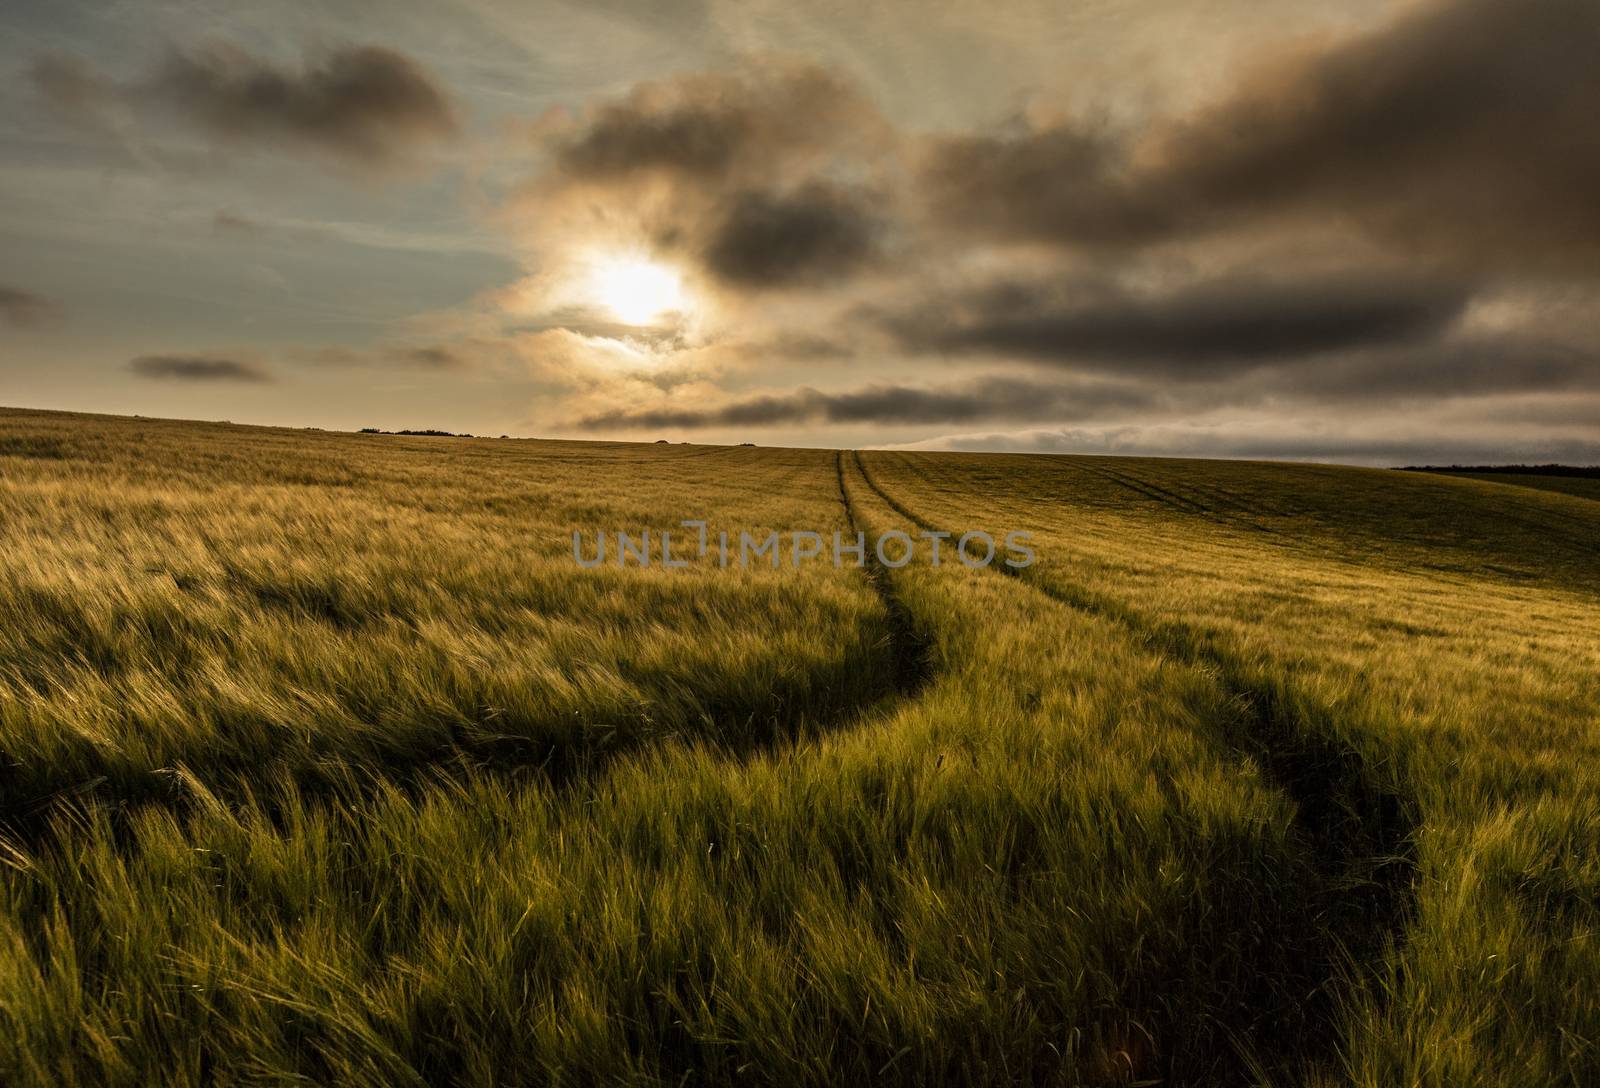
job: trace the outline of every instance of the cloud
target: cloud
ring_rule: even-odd
[[[955,299],[935,299],[916,310],[883,318],[888,328],[908,350],[983,354],[1183,378],[1211,377],[1256,368],[1268,362],[1298,359],[1357,348],[1422,341],[1438,335],[1460,317],[1472,295],[1462,284],[1404,274],[1366,272],[1287,281],[1236,276],[1206,281],[1164,294],[1132,294],[1106,284],[1072,282],[1062,289],[1040,284],[1000,283]]]
[[[1092,367],[1046,380],[995,374],[936,386],[876,382],[853,390],[826,392],[807,386],[789,392],[723,400],[696,376],[654,384],[665,391],[681,385],[694,385],[662,406],[596,409],[580,417],[574,427],[589,432],[825,425],[909,426],[993,421],[1066,423],[1093,419],[1133,421],[1232,412],[1256,413],[1270,426],[1276,416],[1320,414],[1327,419],[1351,418],[1352,409],[1367,413],[1453,409],[1455,424],[1469,417],[1491,419],[1508,396],[1557,395],[1568,397],[1600,392],[1600,356],[1593,351],[1519,335],[1469,334],[1423,344],[1338,352],[1318,357],[1313,365],[1270,359],[1252,369],[1238,368],[1203,382],[1176,381],[1152,368],[1122,377],[1094,376]],[[602,384],[590,387],[590,394],[619,397],[627,390]],[[1280,442],[1272,448],[1287,455],[1298,447]]]
[[[531,319],[517,321],[515,331],[529,333],[563,330],[585,338],[597,339],[626,340],[657,349],[682,346],[685,333],[675,315],[668,315],[663,325],[643,325],[621,322],[592,304],[570,304],[544,310]],[[504,295],[517,291],[515,287]]]
[[[446,94],[421,66],[401,53],[373,46],[338,49],[297,71],[281,69],[232,46],[214,45],[200,51],[171,53],[151,86],[177,110],[214,135],[229,140],[280,140],[302,144],[369,165],[386,166],[419,144],[455,135],[457,126]]]
[[[687,95],[670,101],[658,101],[654,92],[646,91],[600,110],[587,126],[556,144],[556,159],[561,170],[569,177],[592,181],[616,180],[655,169],[705,179],[728,173],[754,129],[750,111],[732,104],[724,94]]]
[[[390,343],[367,347],[331,346],[297,349],[291,353],[292,359],[315,367],[333,369],[405,369],[444,374],[464,374],[470,371],[487,371],[516,359],[516,341],[510,337],[466,336],[453,340],[429,343]]]
[[[225,42],[189,49],[174,48],[150,73],[128,83],[118,83],[97,73],[80,59],[63,53],[37,57],[31,71],[32,82],[43,97],[69,115],[90,123],[103,123],[106,110],[118,104],[132,105],[144,114],[159,107],[220,142],[311,150],[363,168],[386,169],[410,158],[420,147],[456,136],[459,127],[448,94],[422,66],[402,53],[375,46],[353,46],[331,50],[298,68],[282,67]]]
[[[788,425],[812,423],[851,424],[913,424],[970,422],[986,419],[1082,419],[1116,410],[1149,407],[1150,394],[1126,386],[1101,382],[1062,382],[1046,384],[1001,377],[988,377],[965,383],[931,388],[877,383],[853,391],[829,393],[805,387],[786,394],[759,396],[708,407],[615,410],[586,416],[577,426],[586,432],[670,428],[691,429],[725,426]]]
[[[633,183],[645,175],[665,175],[702,184],[780,177],[793,169],[819,165],[831,155],[877,145],[890,129],[854,84],[821,66],[802,62],[747,63],[735,71],[698,74],[642,84],[623,98],[605,103],[570,123],[554,125],[545,137],[562,183],[603,184]]]
[[[464,346],[440,345],[425,345],[390,349],[386,354],[388,358],[400,363],[432,370],[464,370],[474,365],[475,359]]]
[[[723,283],[755,288],[773,287],[840,279],[873,259],[880,225],[870,209],[866,195],[822,182],[814,181],[789,194],[775,195],[759,191],[743,191],[732,198],[731,207],[705,246],[704,265]]]
[[[1377,31],[1281,56],[1243,79],[1220,102],[1187,118],[1156,122],[1140,132],[1114,132],[1077,120],[1000,136],[959,136],[933,143],[921,165],[922,192],[932,220],[952,231],[1083,247],[1124,249],[1295,218],[1307,226],[1355,228],[1396,252],[1454,260],[1473,267],[1548,270],[1592,276],[1600,267],[1600,130],[1592,121],[1600,92],[1600,8],[1590,0],[1457,0],[1430,4]]]
[[[1133,180],[1125,138],[1073,120],[1042,130],[1007,135],[961,134],[935,140],[925,148],[918,170],[919,194],[926,216],[938,228],[963,236],[1004,240],[1056,242],[1086,247],[1131,248],[1162,239],[1178,230],[1181,209],[1155,192],[1156,185]]]
[[[1600,206],[1592,197],[1600,183],[1600,128],[1592,122],[1600,93],[1600,8],[1590,0],[1460,0],[1431,4],[1387,29],[1287,62],[1246,81],[1231,100],[1162,135],[1154,187],[1188,201],[1201,214],[1284,210],[1318,216],[1348,215],[1395,249],[1518,265],[1552,266],[1593,273],[1600,253]]]
[[[1474,427],[1489,425],[1532,425],[1538,427],[1582,428],[1595,429],[1600,417],[1600,388],[1581,391],[1516,390],[1511,395],[1466,401],[1449,414],[1453,422],[1463,422]]]
[[[174,380],[188,382],[227,382],[266,383],[272,381],[272,377],[256,364],[223,358],[183,355],[148,355],[135,358],[128,365],[138,377],[160,380]]]
[[[435,372],[438,384],[488,377],[535,384],[542,420],[592,432],[670,429],[880,427],[925,434],[1013,423],[1110,436],[1137,425],[1149,450],[1247,449],[1243,430],[1222,441],[1192,420],[1223,412],[1247,413],[1279,452],[1301,449],[1272,419],[1354,419],[1400,403],[1474,433],[1465,413],[1527,393],[1600,392],[1600,363],[1587,347],[1595,317],[1561,292],[1594,293],[1584,279],[1600,267],[1600,155],[1585,105],[1600,101],[1593,0],[1422,0],[1376,31],[1292,44],[1199,109],[1131,124],[1081,117],[934,136],[895,129],[850,78],[818,65],[758,58],[723,71],[657,80],[534,123],[538,167],[504,209],[527,274],[515,286],[350,352],[361,365]],[[35,83],[62,108],[149,116],[156,106],[217,138],[305,149],[380,168],[457,131],[449,99],[421,69],[396,53],[346,50],[292,66],[218,46],[177,52],[144,79],[118,84],[69,59],[36,66]],[[592,273],[617,260],[659,261],[682,280],[686,302],[641,328],[617,319]],[[218,231],[250,229],[219,212]],[[848,358],[868,373],[840,378]]]
[[[515,217],[543,256],[553,249],[590,250],[607,239],[698,270],[727,294],[818,287],[843,280],[872,263],[891,224],[893,197],[888,181],[898,135],[853,83],[821,65],[769,59],[726,70],[643,84],[626,95],[573,116],[550,116],[536,129],[548,167],[522,191]]]
[[[265,228],[257,221],[230,211],[219,210],[214,215],[212,221],[214,232],[252,236],[262,233]]]
[[[844,360],[854,358],[857,353],[854,347],[840,339],[808,332],[784,330],[764,339],[745,343],[740,346],[754,354],[767,354],[784,360],[805,361]]]
[[[50,105],[76,120],[90,122],[97,120],[100,112],[116,96],[116,87],[80,58],[65,53],[45,53],[34,58],[29,69],[29,78],[36,92]]]
[[[1354,353],[1318,361],[1317,365],[1251,375],[1251,389],[1259,395],[1323,403],[1357,401],[1384,403],[1485,398],[1501,394],[1558,391],[1600,391],[1600,355],[1592,349],[1520,334],[1456,336],[1439,342],[1400,349]]]
[[[26,290],[12,286],[0,285],[0,320],[16,328],[30,329],[55,325],[62,320],[62,308],[56,301]]]

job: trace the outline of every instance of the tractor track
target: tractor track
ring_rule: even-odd
[[[1306,707],[1284,685],[1272,682],[1205,632],[1186,624],[1159,620],[1089,587],[1045,578],[1037,567],[988,567],[1065,606],[1118,623],[1135,639],[1213,677],[1237,712],[1233,720],[1219,723],[1225,740],[1240,755],[1260,768],[1266,781],[1293,802],[1296,827],[1314,866],[1326,879],[1316,902],[1306,904],[1335,938],[1318,967],[1319,984],[1306,1005],[1304,1027],[1331,1034],[1342,987],[1357,968],[1404,944],[1407,922],[1414,911],[1416,870],[1415,837],[1419,821],[1414,801],[1378,782],[1364,754],[1336,735],[1333,711]],[[864,483],[887,505],[922,530],[941,531],[939,527],[891,495],[873,478],[857,451],[855,464]],[[1331,1055],[1338,1041],[1329,1035],[1316,1048]],[[1294,1051],[1297,1042],[1285,1036],[1284,1050]]]
[[[934,671],[931,640],[919,631],[910,612],[895,590],[889,573],[878,560],[875,552],[869,545],[866,549],[863,570],[887,612],[894,686],[903,698],[910,698],[931,679]],[[844,452],[836,451],[835,464],[839,497],[850,533],[854,536],[866,531],[859,521],[846,484],[844,468]]]
[[[1127,471],[1094,464],[1086,459],[1081,467],[1166,506],[1187,514],[1198,515],[1225,526],[1240,526],[1263,534],[1276,535],[1276,531],[1253,520],[1238,508],[1237,502],[1229,502],[1237,510],[1225,510],[1152,483]],[[1216,502],[1215,496],[1206,496]]]

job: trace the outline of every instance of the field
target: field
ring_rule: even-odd
[[[0,411],[0,1077],[3,1085],[532,1084],[1589,1085],[1600,1073],[1600,501],[1508,482],[1313,465],[425,438]],[[1031,531],[1038,562],[1026,568],[940,563],[728,567],[690,552],[687,569],[574,563],[571,532],[675,528],[686,518],[733,532]]]

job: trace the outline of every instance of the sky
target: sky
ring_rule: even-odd
[[[1593,0],[817,0],[333,0],[315,5],[214,0],[7,0],[0,19],[0,405],[334,428],[425,428],[508,436],[1303,459],[1364,463],[1600,462],[1600,8]]]

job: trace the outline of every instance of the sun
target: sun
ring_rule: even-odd
[[[675,269],[648,259],[613,255],[594,262],[588,287],[594,301],[609,310],[620,322],[630,325],[648,325],[671,313],[684,311],[686,301],[682,278]]]

